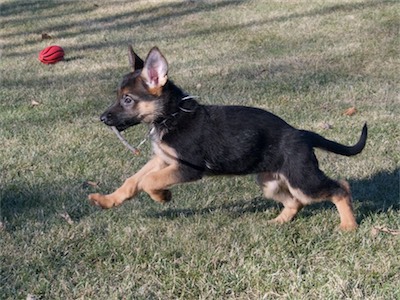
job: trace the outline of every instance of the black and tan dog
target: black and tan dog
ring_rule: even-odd
[[[264,110],[250,107],[201,105],[179,88],[167,77],[168,67],[166,60],[157,47],[151,49],[144,63],[129,46],[129,56],[132,72],[124,76],[119,88],[116,102],[102,114],[101,121],[110,126],[116,126],[120,131],[140,123],[149,124],[151,128],[150,135],[154,156],[134,175],[126,180],[120,188],[108,195],[94,194],[89,195],[89,200],[103,208],[110,208],[118,205],[142,191],[147,192],[152,199],[161,203],[171,200],[170,187],[176,184],[198,180],[206,175],[234,175],[257,174],[257,180],[265,196],[283,204],[283,211],[271,222],[282,223],[290,222],[303,206],[328,199],[336,205],[341,219],[340,227],[344,230],[351,230],[357,227],[352,207],[352,200],[349,186],[346,181],[338,182],[327,177],[319,168],[313,148],[317,147],[340,155],[351,156],[358,154],[363,150],[367,137],[367,127],[364,125],[360,139],[354,146],[345,146],[329,140],[313,132],[295,129],[277,116]]]

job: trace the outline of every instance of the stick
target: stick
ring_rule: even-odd
[[[139,155],[140,153],[139,149],[136,148],[130,145],[126,140],[120,133],[116,128],[115,126],[111,126],[112,131],[116,134],[119,139],[134,155]]]
[[[390,229],[384,226],[374,226],[372,230],[373,235],[375,235],[379,232],[382,232],[387,233],[393,235],[400,235],[400,230]]]

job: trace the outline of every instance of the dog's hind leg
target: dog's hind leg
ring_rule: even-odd
[[[269,198],[281,203],[284,207],[280,214],[275,218],[269,221],[270,223],[281,224],[289,222],[293,219],[303,206],[303,204],[291,194],[285,182],[280,179],[278,174],[262,173],[257,175],[257,180],[262,190],[265,197]]]
[[[297,199],[292,197],[291,195],[287,195],[287,196],[284,200],[281,198],[282,194],[278,196],[283,200],[278,200],[283,204],[284,207],[280,214],[275,218],[271,220],[269,220],[269,223],[274,224],[281,224],[289,222],[294,218],[301,209],[303,206]]]
[[[89,196],[89,200],[94,204],[103,208],[110,208],[122,204],[124,201],[133,197],[140,191],[139,184],[142,179],[149,173],[159,171],[167,166],[163,160],[157,156],[154,156],[151,160],[146,163],[138,172],[126,180],[122,186],[112,193],[107,195],[97,194],[99,193],[91,194]]]
[[[355,230],[358,226],[354,214],[352,203],[352,197],[350,188],[349,184],[345,181],[338,182],[341,186],[341,190],[332,196],[331,200],[335,205],[339,213],[341,222],[340,225],[340,229],[347,231]]]
[[[354,214],[352,206],[352,200],[350,188],[347,182],[343,181],[339,183],[324,176],[322,180],[314,180],[314,193],[306,193],[302,190],[298,188],[293,188],[288,182],[288,187],[291,194],[298,199],[304,205],[320,202],[325,200],[329,200],[334,203],[339,213],[340,219],[340,229],[346,231],[354,230],[358,227]]]

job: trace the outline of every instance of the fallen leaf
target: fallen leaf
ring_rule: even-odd
[[[5,224],[2,222],[0,222],[0,230],[6,229],[5,228]]]
[[[254,75],[257,77],[263,76],[264,74],[264,73],[268,72],[268,69],[264,68],[260,70],[255,71],[258,72]]]
[[[62,212],[64,213],[59,213],[59,214],[68,224],[73,225],[74,223],[74,222],[67,212]]]
[[[354,107],[352,107],[348,108],[348,109],[344,111],[344,115],[350,116],[354,115],[357,111],[358,110]]]
[[[28,294],[26,298],[26,300],[38,300],[39,298],[37,296],[30,294]]]
[[[52,39],[53,37],[46,33],[42,33],[41,38],[43,39],[41,40]]]
[[[31,101],[31,106],[36,106],[40,105],[40,103],[34,100]]]
[[[82,186],[84,187],[82,188],[87,188],[91,186],[91,187],[95,187],[95,188],[99,187],[99,182],[89,181],[85,181]]]
[[[319,127],[326,130],[331,129],[334,127],[330,124],[326,122],[322,122],[320,123],[319,123],[318,127]]]

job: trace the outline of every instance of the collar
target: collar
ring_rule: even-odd
[[[199,105],[197,101],[195,100],[199,97],[198,96],[194,96],[186,95],[188,96],[184,96],[178,104],[178,108],[183,112],[188,113],[192,113],[196,110]]]
[[[177,125],[178,119],[188,114],[194,113],[197,109],[199,105],[196,100],[197,96],[185,95],[187,96],[182,97],[180,101],[178,102],[176,111],[168,115],[161,117],[154,122],[152,127],[153,127],[164,132],[170,130]]]

